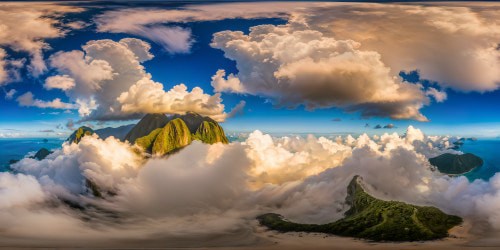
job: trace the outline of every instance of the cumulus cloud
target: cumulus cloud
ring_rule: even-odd
[[[202,89],[198,87],[193,88],[190,93],[184,84],[180,84],[173,87],[168,91],[164,91],[161,83],[154,82],[150,79],[142,79],[132,86],[128,91],[121,94],[117,99],[121,106],[121,111],[125,113],[184,113],[190,111],[196,112],[205,115],[209,116],[218,121],[224,121],[226,116],[224,113],[224,106],[221,102],[220,94],[216,94],[212,96],[204,93]]]
[[[397,119],[415,119],[423,121],[425,117],[418,110],[429,102],[427,95],[439,102],[444,99],[445,92],[436,93],[432,87],[426,90],[392,78],[404,70],[418,70],[422,78],[437,82],[442,87],[465,91],[492,91],[498,88],[500,73],[498,47],[499,30],[497,6],[493,5],[455,3],[451,4],[417,4],[409,5],[383,4],[309,3],[259,3],[231,3],[229,4],[194,5],[172,10],[150,9],[131,9],[107,11],[96,19],[100,31],[123,32],[145,27],[164,27],[159,25],[166,24],[239,18],[276,17],[288,19],[289,31],[280,26],[274,29],[254,28],[259,31],[247,36],[225,37],[236,41],[224,49],[226,56],[239,62],[239,73],[225,78],[225,71],[218,71],[213,77],[212,84],[216,91],[256,94],[274,98],[279,105],[290,106],[303,104],[310,108],[338,106],[349,112],[361,112],[365,116],[387,116]],[[335,98],[343,97],[333,102],[321,96],[312,95],[311,89],[299,89],[301,94],[287,96],[270,87],[269,78],[273,77],[278,86],[287,86],[287,82],[300,82],[302,76],[336,83],[343,78],[330,79],[336,71],[329,72],[334,57],[337,62],[346,64],[349,69],[344,77],[356,71],[380,82],[392,82],[400,88],[385,96],[392,96],[399,91],[402,97],[397,100],[378,100],[374,102],[367,98],[368,103],[360,103],[358,99],[346,101],[347,97],[354,97],[351,93],[336,92]],[[351,58],[347,56],[350,51],[334,50],[339,55],[325,54],[321,61],[314,56],[311,63],[304,59],[288,64],[284,54],[275,58],[263,56],[267,52],[265,47],[258,47],[254,58],[245,58],[245,53],[250,53],[253,47],[247,45],[271,40],[273,31],[283,40],[281,44],[293,42],[287,41],[281,31],[291,33],[292,27],[294,31],[319,32],[323,38],[333,39],[331,43],[348,42],[355,44]],[[259,59],[266,60],[261,64],[269,66],[267,72],[276,72],[276,76],[269,74],[261,73],[262,69],[253,65],[243,66],[243,59],[247,61]],[[263,77],[258,89],[243,77],[253,71],[253,78]],[[243,50],[236,59],[228,51],[239,46]],[[310,32],[311,40],[316,39],[318,47],[311,46],[307,47],[320,49],[322,38],[317,39]],[[363,91],[357,91],[357,97],[363,97]],[[446,47],[441,43],[434,41],[446,41]],[[296,50],[302,55],[308,51]],[[314,87],[332,90],[320,85]],[[399,39],[402,37],[413,37],[413,39]],[[342,66],[335,66],[342,72]],[[373,71],[362,71],[367,68]]]
[[[75,80],[67,75],[55,75],[57,76],[53,76],[46,78],[44,85],[44,86],[47,90],[54,89],[60,89],[65,91],[71,89],[76,86],[75,85]]]
[[[88,42],[82,47],[83,51],[76,50],[67,52],[59,52],[50,57],[50,65],[62,74],[49,79],[48,81],[63,80],[67,83],[73,81],[75,85],[71,88],[67,88],[66,93],[79,107],[79,112],[84,120],[120,120],[137,118],[146,113],[184,113],[188,111],[193,111],[220,121],[225,119],[224,107],[220,94],[208,95],[201,88],[195,87],[190,92],[184,84],[175,85],[169,90],[164,90],[163,84],[153,81],[150,74],[145,71],[142,62],[152,59],[153,55],[149,51],[151,46],[142,40],[130,38],[125,38],[117,42],[110,40],[93,40]]]
[[[421,121],[428,120],[418,110],[429,101],[422,91],[421,86],[405,82],[390,74],[390,70],[381,60],[381,55],[374,51],[359,50],[360,44],[352,40],[337,40],[318,31],[307,28],[306,23],[289,23],[285,25],[264,25],[252,27],[248,36],[239,31],[225,31],[214,34],[211,46],[223,50],[227,58],[235,60],[239,71],[236,76],[230,75],[224,80],[225,71],[218,71],[213,78],[212,84],[217,91],[241,92],[273,98],[278,106],[294,107],[302,105],[309,109],[339,107],[349,112],[360,112],[364,117],[383,116],[395,119],[413,119]]]
[[[238,77],[234,76],[234,74],[230,74],[225,78],[226,74],[225,70],[220,69],[216,73],[211,79],[212,79],[211,84],[215,91],[218,92],[242,93],[244,93],[244,87],[240,81]]]
[[[55,100],[49,101],[44,101],[39,99],[35,99],[33,93],[31,92],[26,92],[26,93],[20,96],[16,99],[20,106],[27,107],[47,108],[58,109],[77,109],[76,105],[70,103],[66,103],[60,100],[62,99],[58,98],[53,99]]]
[[[329,34],[334,34],[337,39],[351,39],[361,43],[361,49],[378,51],[382,56],[381,60],[395,73],[404,70],[418,70],[421,78],[437,82],[441,86],[463,91],[476,91],[481,92],[497,90],[500,82],[500,51],[496,49],[500,38],[499,11],[498,5],[467,4],[397,5],[364,4],[360,5],[353,4],[317,9],[312,13],[300,15],[308,25]],[[401,39],[401,37],[412,37],[412,39]],[[353,30],[353,24],[358,27]]]

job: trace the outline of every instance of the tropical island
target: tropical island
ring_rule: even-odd
[[[459,154],[446,153],[439,156],[429,159],[430,164],[436,167],[442,173],[452,175],[458,175],[463,174],[469,172],[475,168],[483,165],[483,160],[479,157],[471,153]]]
[[[332,234],[342,236],[354,237],[376,241],[416,241],[440,239],[448,236],[448,230],[462,223],[462,218],[453,215],[449,215],[434,207],[412,205],[397,201],[385,201],[374,197],[368,194],[363,188],[361,184],[361,177],[355,176],[351,181],[347,188],[348,193],[346,199],[346,203],[351,206],[349,210],[345,212],[345,217],[335,222],[324,224],[302,224],[289,221],[279,214],[269,213],[256,217],[260,224],[274,230],[281,232],[311,232]]]

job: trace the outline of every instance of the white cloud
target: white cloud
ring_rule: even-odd
[[[189,53],[192,45],[194,41],[190,30],[189,29],[176,26],[170,26],[158,25],[167,20],[171,20],[167,13],[162,13],[162,10],[142,9],[135,10],[125,9],[124,10],[112,11],[106,13],[96,18],[99,32],[103,32],[124,33],[136,35],[147,39],[160,45],[168,52],[173,54],[178,53]],[[164,14],[164,16],[160,18],[159,14]],[[120,18],[119,22],[116,18]]]
[[[45,194],[42,192],[41,187],[38,182],[33,176],[21,174],[13,175],[9,173],[2,172],[0,175],[0,189],[2,190],[0,204],[0,210],[10,209],[14,209],[17,207],[21,207],[31,205],[35,203],[39,203],[45,199]]]
[[[51,65],[61,73],[74,80],[74,87],[66,91],[67,95],[79,105],[79,113],[86,120],[120,120],[136,118],[145,113],[184,113],[188,111],[193,111],[205,116],[209,116],[219,121],[223,121],[226,116],[220,94],[208,95],[201,88],[195,87],[189,92],[184,84],[174,86],[165,92],[163,84],[153,81],[150,74],[146,72],[141,62],[152,59],[153,55],[149,51],[151,46],[142,40],[130,38],[125,38],[117,42],[107,39],[90,41],[82,47],[83,51],[58,52],[50,58]]]
[[[48,90],[53,89],[60,89],[66,91],[71,89],[76,86],[75,85],[75,80],[67,75],[55,75],[57,76],[53,76],[46,78],[44,85],[44,88]]]
[[[62,14],[82,11],[83,9],[76,7],[58,5],[53,3],[39,3],[26,5],[22,3],[3,3],[0,7],[0,46],[6,46],[17,52],[26,52],[30,54],[30,62],[28,68],[33,76],[38,76],[45,72],[47,68],[43,59],[43,51],[50,47],[44,40],[48,38],[55,38],[64,36],[65,32],[55,25],[59,23],[56,18]]]
[[[172,54],[179,53],[189,53],[194,40],[192,37],[191,30],[175,26],[171,27],[146,27],[142,26],[141,29],[127,32],[136,35],[146,38],[158,44],[164,48],[168,52]]]
[[[55,98],[54,100],[50,101],[44,101],[39,99],[35,99],[33,94],[31,93],[33,92],[26,92],[26,93],[20,96],[16,99],[20,106],[27,107],[47,108],[60,109],[77,109],[76,105],[69,103],[62,102],[60,98]]]
[[[191,237],[222,235],[243,229],[248,230],[250,221],[257,215],[267,212],[278,212],[295,221],[314,223],[324,223],[340,218],[348,207],[345,203],[346,187],[353,175],[361,175],[369,192],[379,198],[405,201],[415,204],[436,206],[447,212],[460,215],[480,226],[487,224],[497,230],[500,224],[497,216],[499,191],[498,175],[488,182],[479,180],[471,183],[464,177],[453,178],[431,170],[428,158],[446,152],[457,152],[445,149],[451,138],[426,136],[419,130],[409,126],[404,136],[386,133],[373,140],[367,135],[331,138],[310,136],[276,138],[255,130],[244,142],[208,145],[196,141],[176,154],[166,158],[143,159],[135,147],[114,138],[102,140],[95,135],[86,137],[78,144],[65,144],[41,162],[27,157],[13,166],[20,174],[15,178],[10,174],[0,178],[1,185],[12,189],[0,194],[0,219],[25,229],[16,231],[2,223],[3,232],[25,237],[35,232],[25,225],[35,224],[38,230],[46,228],[40,236],[52,239],[71,238],[100,239],[154,239],[159,233],[164,237],[174,236]],[[97,210],[61,210],[56,206],[43,204],[58,204],[55,196],[85,206],[89,204]],[[47,213],[53,216],[46,221],[65,221],[65,235],[50,229],[52,223],[39,224],[38,215]],[[90,179],[101,188],[105,199],[92,198],[85,184],[85,179]],[[91,220],[78,224],[83,213],[91,213]],[[23,179],[30,185],[12,185],[16,178]],[[23,217],[33,219],[14,220],[19,214],[22,210]],[[119,216],[105,216],[110,213],[117,215],[127,214],[126,219]]]
[[[190,111],[196,112],[205,116],[209,116],[218,121],[224,121],[226,115],[224,113],[224,106],[221,102],[220,94],[216,94],[212,96],[204,93],[202,89],[198,87],[193,88],[190,93],[184,84],[180,84],[173,87],[168,91],[164,91],[161,83],[155,82],[148,78],[145,78],[138,81],[136,84],[132,85],[128,91],[121,94],[117,99],[121,106],[121,112],[130,114],[139,113],[184,113]]]
[[[155,9],[143,9],[139,8],[109,11],[96,18],[99,30],[110,32],[133,32],[144,27],[166,24],[239,18],[283,18],[292,23],[301,26],[303,22],[310,29],[319,31],[338,40],[353,40],[361,43],[360,50],[375,51],[381,55],[382,62],[390,68],[392,75],[397,75],[398,71],[419,70],[422,78],[437,82],[444,87],[449,87],[463,91],[491,91],[497,89],[500,81],[499,50],[497,50],[500,30],[498,5],[482,3],[464,3],[404,4],[335,3],[313,2],[292,3],[232,3],[201,5],[189,5],[175,10]],[[412,37],[412,39],[401,39],[404,37]]]
[[[436,101],[437,102],[444,102],[447,98],[447,93],[444,91],[440,91],[435,88],[430,87],[430,88],[427,89],[425,93],[426,93],[427,96],[429,96],[433,97]]]
[[[220,69],[216,73],[211,79],[212,79],[211,84],[215,91],[218,92],[242,93],[244,93],[245,92],[244,87],[240,81],[234,74],[229,74],[225,79],[226,74],[225,70]]]
[[[422,79],[435,81],[443,87],[447,87],[462,91],[476,91],[481,92],[497,90],[500,82],[500,51],[496,49],[500,36],[499,9],[498,5],[484,5],[480,3],[468,4],[459,4],[434,4],[434,6],[408,5],[353,4],[321,9],[308,14],[300,15],[310,27],[333,35],[338,39],[352,39],[361,43],[361,49],[378,51],[382,56],[382,61],[391,68],[393,74],[401,71],[418,70]],[[353,25],[358,28],[352,30]],[[402,39],[406,37],[411,37],[411,39]]]
[[[121,40],[120,39],[120,43],[126,45],[128,49],[134,53],[137,58],[139,62],[142,62],[150,60],[155,57],[150,53],[151,46],[150,44],[139,39],[129,38],[125,38]]]
[[[339,107],[351,112],[360,111],[363,116],[384,116],[396,119],[415,119],[421,121],[428,120],[418,111],[422,106],[428,103],[428,99],[421,90],[421,86],[404,82],[392,75],[389,68],[381,61],[381,56],[377,52],[360,50],[360,44],[351,40],[337,40],[318,31],[305,28],[306,24],[300,23],[290,23],[278,26],[266,25],[252,27],[248,36],[239,31],[225,31],[214,34],[212,47],[221,49],[229,59],[235,60],[239,71],[236,77],[230,74],[227,79],[222,78],[225,72],[220,70],[213,78],[212,84],[216,90],[224,90],[230,92],[241,92],[273,98],[278,106],[295,107],[302,104],[308,109]]]
[[[83,51],[74,50],[67,52],[58,52],[50,57],[50,65],[58,70],[63,75],[64,79],[71,81],[70,78],[74,82],[74,86],[70,92],[68,92],[70,96],[74,97],[79,96],[89,97],[102,88],[101,85],[101,81],[106,80],[113,79],[113,69],[107,61],[103,60],[95,59],[89,56],[86,56]],[[57,78],[61,79],[61,75]]]
[[[174,9],[139,8],[114,10],[108,11],[98,16],[95,20],[99,32],[108,32],[133,34],[150,40],[160,45],[167,51],[171,53],[189,53],[194,40],[190,30],[176,25],[179,23],[184,23],[196,21],[203,21],[242,18],[260,18],[283,17],[288,15],[283,9],[294,10],[302,8],[306,6],[319,6],[324,4],[318,3],[296,3],[292,4],[284,3],[261,3],[258,5],[251,3],[233,3],[231,4],[195,5],[189,5]]]

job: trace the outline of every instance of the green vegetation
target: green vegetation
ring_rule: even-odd
[[[157,128],[151,131],[150,133],[136,139],[134,143],[146,151],[153,154],[160,155],[168,154],[176,151],[190,144],[194,140],[199,140],[205,143],[212,144],[219,142],[228,144],[229,142],[222,127],[215,121],[208,117],[204,117],[194,112],[189,112],[184,115],[176,115],[172,117],[172,120],[168,121],[164,127]],[[152,128],[143,121],[148,120],[159,120],[158,115],[154,115],[150,116],[147,116],[137,124],[143,127]],[[134,126],[135,133],[140,134],[136,128]]]
[[[153,151],[152,150],[153,145],[158,135],[162,130],[162,128],[160,128],[153,130],[151,133],[143,137],[138,138],[135,142],[135,144],[136,144],[144,149],[149,152]]]
[[[280,215],[272,213],[262,215],[257,218],[261,224],[271,229],[283,232],[295,231],[328,233],[343,236],[362,238],[377,241],[415,241],[439,239],[447,236],[449,229],[462,223],[462,218],[455,216],[446,214],[434,207],[424,207],[412,205],[396,201],[386,201],[374,198],[364,191],[356,175],[348,186],[348,194],[345,202],[352,206],[345,214],[345,218],[332,223],[317,225],[319,224],[302,224],[291,222],[286,220]]]
[[[82,126],[72,133],[68,139],[66,140],[73,143],[79,143],[84,136],[90,135],[94,134],[94,132],[91,128],[84,126]]]
[[[192,140],[192,137],[188,127],[182,119],[178,118],[167,123],[167,125],[159,132],[154,141],[152,149],[152,153],[158,155],[164,155],[173,151],[184,147],[190,144]]]
[[[41,148],[32,158],[34,159],[41,160],[45,159],[46,157],[52,153],[52,152],[45,148]]]
[[[220,125],[215,122],[203,121],[197,130],[193,137],[196,139],[201,141],[205,143],[212,144],[219,142],[225,143],[225,144],[229,143],[227,138],[225,135],[224,131]]]
[[[479,157],[473,154],[469,153],[464,154],[460,155],[446,153],[437,157],[431,158],[430,157],[429,162],[434,166],[436,166],[441,173],[450,174],[454,175],[466,173],[470,171],[475,168],[483,165],[483,160]]]

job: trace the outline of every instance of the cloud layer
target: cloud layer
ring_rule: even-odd
[[[94,135],[86,137],[78,144],[65,144],[41,162],[27,157],[13,166],[17,173],[0,173],[0,185],[5,191],[0,194],[0,218],[7,223],[0,226],[5,235],[31,239],[35,236],[46,239],[90,239],[94,240],[125,239],[137,240],[161,237],[199,237],[231,234],[250,227],[256,215],[267,212],[279,212],[296,221],[312,223],[323,223],[339,219],[348,207],[344,202],[347,184],[354,175],[362,175],[370,193],[379,198],[401,200],[415,204],[436,206],[449,213],[454,213],[474,222],[478,230],[500,230],[500,222],[497,215],[499,200],[498,175],[487,181],[477,180],[471,183],[464,177],[449,177],[432,170],[428,158],[447,152],[457,152],[447,149],[454,138],[425,136],[421,131],[410,126],[403,137],[395,133],[370,138],[365,134],[358,137],[273,137],[258,131],[252,132],[246,140],[225,145],[221,144],[208,145],[196,142],[168,158],[143,158],[139,149],[111,137],[103,140]],[[93,197],[86,180],[96,183],[104,197]],[[69,202],[86,208],[82,210],[70,209],[64,204]],[[56,231],[52,229],[54,222],[60,223]],[[64,234],[60,235],[59,229],[64,229]],[[35,230],[44,231],[37,235]],[[18,220],[16,215],[26,219]]]

